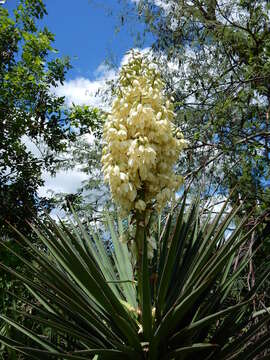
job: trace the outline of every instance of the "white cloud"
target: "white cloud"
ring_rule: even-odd
[[[42,176],[42,180],[44,180],[44,185],[40,187],[38,191],[38,195],[42,197],[50,197],[52,192],[55,193],[75,193],[81,185],[82,181],[87,180],[87,175],[82,172],[79,166],[76,169],[67,171],[61,170],[57,172],[56,176],[52,176],[49,172],[43,170]],[[46,150],[41,138],[39,143],[33,142],[27,135],[23,135],[21,139],[22,143],[25,145],[27,150],[37,159],[41,159]],[[82,135],[88,144],[92,144],[94,140],[94,136],[91,134]]]
[[[57,172],[56,176],[52,176],[49,172],[43,170],[42,176],[42,180],[44,180],[44,185],[38,188],[38,196],[50,198],[52,195],[52,193],[75,193],[81,185],[83,181],[87,180],[87,175],[80,171],[79,166],[75,169],[66,171],[62,170]],[[24,135],[21,139],[22,143],[26,146],[27,150],[36,158],[38,159],[42,158],[44,147],[42,140],[37,144],[32,141],[28,136]],[[59,218],[63,218],[67,215],[65,213],[62,209],[56,208],[49,214],[55,219]],[[93,137],[90,133],[84,136],[86,141],[90,144],[93,142]]]
[[[171,3],[165,0],[151,0],[153,1],[149,1],[153,4],[159,7],[164,10],[165,14],[169,14],[171,12],[173,8],[176,4],[171,2]],[[139,4],[139,2],[142,0],[130,0],[132,3]]]
[[[94,143],[95,137],[93,134],[87,133],[89,134],[85,134],[84,133],[83,138],[89,145],[92,145]]]
[[[62,85],[55,90],[55,94],[58,96],[65,96],[67,106],[71,106],[74,102],[75,105],[85,105],[85,104],[97,107],[101,106],[102,102],[100,97],[97,93],[100,88],[104,85],[104,82],[99,80],[91,81],[85,78],[75,78],[77,79],[67,81]]]
[[[136,48],[131,49],[135,52],[138,52],[142,54],[143,55],[149,54],[147,55],[151,56],[152,51],[150,47],[146,47],[142,49]],[[126,53],[123,57],[120,63],[120,65],[119,70],[123,65],[127,64],[131,56],[131,51],[130,51]]]
[[[89,104],[91,99],[93,98],[95,93],[98,89],[98,85],[97,82],[92,82],[85,78],[75,78],[77,79],[67,81],[62,85],[56,88],[55,92],[57,96],[65,96],[66,102],[69,107],[73,103],[77,105]],[[92,104],[95,105],[96,100],[94,97],[94,102],[92,99]],[[93,95],[90,97],[92,91]]]
[[[115,78],[116,74],[116,71],[108,66],[107,64],[103,63],[102,62],[94,72],[94,74],[97,80],[102,82],[103,81],[111,80],[111,79]]]
[[[116,76],[116,71],[108,67],[106,64],[102,63],[98,67],[94,72],[95,79],[93,80],[83,77],[81,77],[65,81],[63,85],[60,85],[56,88],[52,90],[57,96],[65,96],[67,106],[71,106],[74,102],[75,105],[89,105],[95,107],[104,107],[103,103],[102,98],[99,92],[105,88],[106,82],[115,78]]]
[[[39,188],[38,195],[40,196],[49,197],[53,193],[75,193],[81,186],[83,181],[88,179],[87,175],[81,171],[82,164],[78,164],[75,169],[69,170],[61,170],[57,171],[56,175],[52,176],[49,172],[45,171],[42,174],[42,178],[44,181],[44,185]],[[87,144],[92,145],[94,142],[94,135],[90,134],[85,134],[82,136],[82,140],[85,140]],[[71,154],[62,154],[61,157],[62,159],[66,159],[70,158]]]
[[[49,196],[50,192],[59,193],[75,193],[81,185],[81,182],[87,179],[87,175],[81,172],[79,168],[67,171],[61,170],[57,172],[56,176],[52,176],[46,171],[42,173],[42,178],[45,182],[44,186],[40,187],[38,193],[39,196]]]
[[[31,138],[26,135],[23,135],[20,140],[26,147],[27,151],[31,153],[34,157],[39,159],[42,158],[43,153],[46,152],[46,147],[44,143],[41,138],[40,138],[38,142],[34,142]]]

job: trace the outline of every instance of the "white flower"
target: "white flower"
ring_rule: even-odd
[[[140,211],[144,211],[146,207],[146,203],[142,200],[138,200],[135,204],[135,208],[139,210]]]
[[[164,94],[164,85],[156,68],[152,66],[146,58],[133,51],[129,64],[123,65],[119,79],[119,86],[116,98],[112,105],[111,113],[108,117],[104,127],[104,139],[106,144],[103,150],[102,161],[105,181],[109,182],[113,199],[120,205],[122,212],[128,213],[132,209],[139,211],[145,211],[146,207],[150,208],[154,206],[159,211],[163,208],[167,201],[171,199],[183,181],[182,177],[176,176],[173,172],[173,165],[177,161],[180,151],[187,145],[181,132],[177,131],[176,138],[173,134],[173,126],[172,121],[174,117],[173,106],[168,98]]]

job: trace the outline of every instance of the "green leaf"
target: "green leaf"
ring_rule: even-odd
[[[158,290],[156,305],[158,314],[162,314],[164,310],[164,305],[166,294],[168,287],[174,264],[177,253],[177,249],[179,248],[183,249],[186,238],[183,236],[179,239],[180,234],[182,227],[185,205],[185,197],[181,206],[181,208],[177,220],[175,227],[174,233],[168,248],[165,244],[163,250],[166,257],[164,265],[160,270],[161,271]],[[164,239],[167,242],[166,236]],[[170,222],[166,225],[169,226]],[[168,233],[167,236],[168,238]]]
[[[183,357],[186,355],[191,355],[192,357],[197,356],[194,354],[203,352],[207,351],[208,353],[210,349],[211,351],[219,346],[215,344],[211,344],[197,343],[198,344],[194,344],[191,346],[183,347],[175,350],[171,352],[167,355],[162,358],[162,360],[177,359],[185,358]]]

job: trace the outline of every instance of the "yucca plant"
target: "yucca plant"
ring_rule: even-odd
[[[123,222],[119,219],[118,226],[107,212],[104,219],[110,231],[110,244],[106,247],[102,237],[89,226],[85,228],[74,212],[75,223],[56,222],[49,218],[45,223],[38,221],[31,225],[40,242],[40,246],[35,246],[24,236],[18,233],[29,256],[22,256],[11,249],[9,250],[22,261],[25,271],[19,273],[1,263],[1,267],[23,282],[35,300],[27,302],[29,311],[23,311],[21,315],[39,326],[30,328],[9,317],[1,315],[1,319],[25,336],[25,341],[0,334],[0,342],[31,359],[132,359],[167,360],[171,359],[194,360],[253,360],[259,355],[263,359],[270,359],[270,355],[263,355],[270,345],[270,337],[263,332],[270,318],[267,308],[255,314],[252,306],[259,288],[270,274],[270,264],[265,261],[252,289],[234,296],[237,280],[245,272],[251,255],[242,256],[236,267],[234,257],[256,229],[246,226],[249,216],[242,220],[229,235],[227,230],[240,210],[238,206],[226,214],[225,210],[229,199],[215,219],[210,215],[205,218],[199,199],[193,201],[187,210],[185,196],[177,207],[172,207],[164,223],[157,232],[152,231],[154,213],[160,212],[184,179],[173,174],[173,165],[185,143],[181,134],[171,123],[173,116],[172,105],[162,92],[163,84],[159,74],[143,57],[133,53],[129,64],[125,65],[120,74],[119,86],[110,116],[105,126],[104,137],[106,143],[103,154],[105,180],[109,182],[113,199],[121,208],[121,216],[130,214],[130,225],[135,228],[134,236],[130,235],[130,246],[120,241],[124,236]],[[47,329],[45,334],[31,329],[40,329],[41,324]]]
[[[149,359],[253,359],[270,345],[269,334],[258,336],[270,319],[266,311],[254,321],[253,300],[259,287],[269,275],[269,263],[264,265],[252,290],[242,295],[240,300],[231,296],[231,289],[248,264],[249,257],[243,256],[236,271],[232,271],[234,257],[241,245],[245,243],[253,229],[242,232],[246,220],[242,221],[226,240],[224,233],[240,208],[233,209],[229,214],[224,214],[224,209],[213,219],[200,220],[201,215],[198,201],[192,203],[186,213],[184,199],[172,230],[173,214],[168,215],[153,258],[149,260],[145,240],[142,249],[141,269],[133,270],[131,260],[131,255],[126,244],[119,241],[124,232],[120,221],[117,227],[107,213],[105,219],[110,231],[112,243],[107,249],[103,241],[92,228],[85,229],[78,218],[76,225],[57,224],[49,218],[46,224],[39,222],[32,226],[43,247],[37,247],[20,234],[21,238],[29,250],[29,258],[34,255],[34,262],[20,258],[26,269],[25,273],[18,273],[11,269],[1,266],[23,282],[36,300],[28,304],[31,311],[22,313],[34,322],[45,325],[53,331],[57,340],[37,334],[10,318],[1,316],[4,321],[14,327],[37,345],[30,347],[14,339],[10,339],[0,334],[1,342],[31,359],[93,359]],[[135,233],[137,237],[147,236],[146,229],[140,223],[141,229]],[[269,355],[261,358],[268,359]]]

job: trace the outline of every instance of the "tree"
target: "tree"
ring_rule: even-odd
[[[41,174],[42,169],[52,170],[56,152],[62,151],[65,147],[65,139],[74,138],[68,118],[63,116],[62,107],[64,103],[64,98],[55,97],[50,90],[59,83],[63,83],[65,74],[70,67],[68,58],[61,59],[51,56],[55,51],[52,46],[54,36],[47,28],[39,29],[36,22],[46,14],[46,10],[42,0],[22,0],[15,10],[13,16],[1,5],[0,10],[0,155],[0,227],[1,235],[10,236],[9,226],[5,223],[7,221],[15,225],[23,231],[26,226],[26,220],[36,214],[41,206],[46,204],[43,199],[38,199],[37,190],[42,183]],[[27,149],[26,141],[36,144],[37,148],[44,148],[40,152],[40,156],[36,157]]]
[[[269,192],[266,181],[269,177],[269,141],[270,129],[269,124],[270,88],[269,84],[270,70],[269,62],[270,48],[269,15],[270,17],[269,1],[239,0],[235,1],[207,0],[169,0],[164,2],[148,1],[140,1],[137,6],[137,12],[140,20],[144,21],[148,29],[157,39],[153,47],[154,54],[159,57],[164,69],[164,78],[167,82],[168,91],[173,93],[179,124],[183,124],[185,137],[190,141],[186,159],[180,166],[185,166],[187,178],[196,179],[198,174],[205,174],[207,179],[209,194],[213,194],[215,188],[220,192],[238,185],[239,191],[237,197],[241,199],[247,198],[246,206],[251,208],[259,204],[266,208],[269,204]]]
[[[72,121],[62,111],[64,100],[53,95],[51,89],[64,81],[65,73],[70,67],[68,58],[60,59],[53,56],[55,51],[52,46],[54,35],[46,28],[41,30],[36,23],[47,13],[42,0],[22,0],[11,15],[4,6],[0,6],[0,242],[4,243],[11,238],[10,246],[23,256],[24,250],[14,241],[14,233],[10,226],[10,223],[34,241],[33,233],[25,220],[30,220],[45,208],[50,209],[50,203],[47,199],[38,197],[38,188],[43,182],[41,176],[43,168],[53,172],[57,159],[56,154],[65,149],[67,139],[73,140],[75,135],[72,129]],[[9,311],[13,301],[8,290],[17,294],[25,294],[25,289],[14,282],[10,276],[1,271],[0,275],[1,283],[0,289],[1,299],[0,306],[2,314]],[[1,262],[19,269],[18,259],[2,248],[1,253]],[[33,154],[27,147],[27,143],[37,148],[38,156]],[[14,358],[9,353],[8,358]]]

